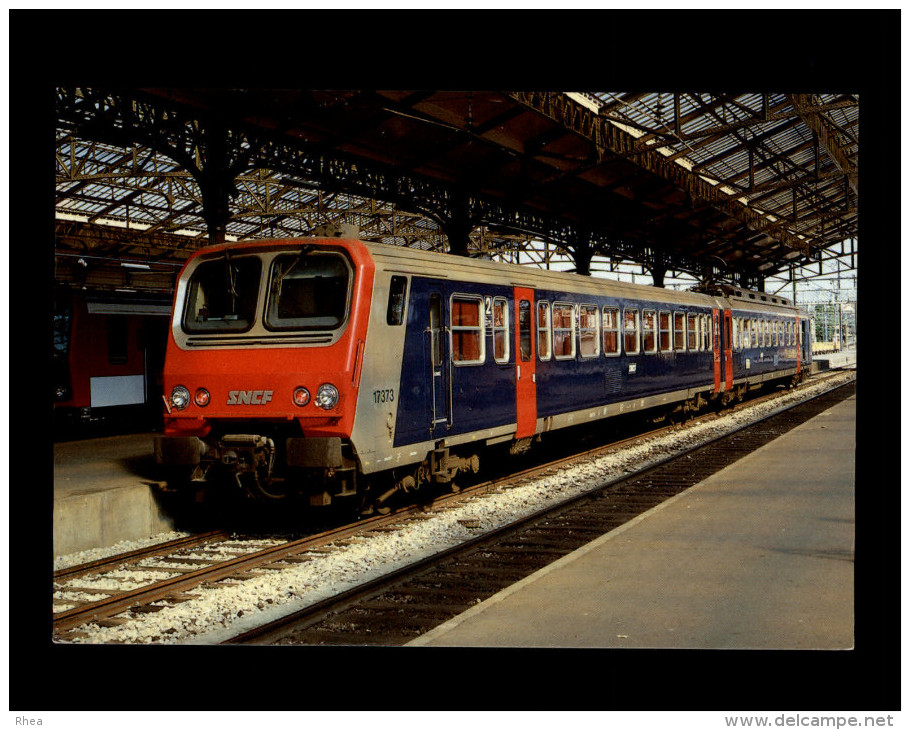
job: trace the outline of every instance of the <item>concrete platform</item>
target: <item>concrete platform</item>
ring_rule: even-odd
[[[692,488],[411,642],[408,646],[489,647],[706,648],[847,649],[854,647],[854,586],[856,401],[853,397],[772,442]]]
[[[818,371],[832,369],[848,368],[856,366],[856,352],[852,350],[841,352],[814,356],[813,360],[815,367]]]
[[[53,518],[54,556],[113,545],[123,540],[137,540],[174,529],[171,519],[160,510],[153,493],[152,485],[155,481],[153,435],[145,433],[54,444],[54,513]]]

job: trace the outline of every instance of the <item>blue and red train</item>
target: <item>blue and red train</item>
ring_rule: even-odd
[[[546,433],[644,409],[690,410],[743,398],[747,390],[769,382],[792,384],[807,375],[810,346],[807,314],[780,297],[726,287],[710,292],[684,292],[336,238],[231,243],[200,250],[188,262],[178,278],[164,372],[164,435],[156,439],[156,455],[174,487],[230,489],[265,498],[303,497],[311,506],[356,499],[367,507],[396,491],[452,481],[459,472],[475,471],[488,448],[498,444],[519,452]]]

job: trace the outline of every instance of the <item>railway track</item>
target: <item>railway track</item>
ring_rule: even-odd
[[[671,458],[629,477],[613,481],[589,493],[530,516],[272,622],[232,638],[227,643],[288,644],[403,645],[476,604],[692,486],[854,393],[852,383]]]
[[[269,572],[290,568],[321,558],[327,550],[345,550],[345,542],[396,529],[409,521],[419,521],[480,494],[504,489],[499,479],[470,486],[457,494],[439,497],[430,505],[410,506],[327,531],[294,539],[248,539],[221,532],[213,532],[55,572],[58,609],[54,616],[54,637],[59,641],[86,639],[86,626],[104,629],[127,625],[149,615],[198,598],[200,590],[234,586]],[[293,643],[370,643],[371,629],[366,637],[325,629],[325,617],[339,613],[337,605],[322,604],[310,609],[306,621],[323,625],[309,639]],[[500,563],[492,572],[511,583],[542,566],[533,561],[518,565],[532,554],[514,544],[502,556],[486,558],[488,573],[490,560]],[[638,436],[530,469],[509,479],[513,486],[575,462],[622,449],[643,435]],[[585,543],[612,526],[599,519],[584,529],[578,525],[566,529]],[[391,616],[396,605],[414,602],[393,595],[372,603],[372,610]],[[559,547],[540,548],[533,554],[554,558],[574,549],[570,540]],[[345,600],[364,602],[363,591],[387,591],[378,583],[347,596]],[[444,598],[448,608],[462,610],[466,605],[433,589],[436,599]],[[241,641],[272,641],[267,633],[248,633]],[[465,599],[475,603],[488,594],[479,590]],[[558,534],[562,528],[551,526],[546,528],[552,536]],[[502,588],[501,583],[490,581],[492,593]],[[422,563],[402,570],[430,569]],[[436,621],[434,614],[430,611],[421,621]],[[405,580],[396,570],[390,580]],[[381,643],[398,640],[387,635]],[[463,526],[469,531],[476,527],[469,522]],[[653,489],[648,499],[659,494]],[[645,499],[641,505],[654,505]],[[321,621],[312,618],[322,613]],[[402,639],[412,634],[403,632]],[[454,570],[462,569],[456,562]]]

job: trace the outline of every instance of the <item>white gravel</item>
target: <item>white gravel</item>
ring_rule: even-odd
[[[599,457],[496,493],[476,497],[428,518],[403,523],[399,529],[362,537],[328,553],[314,553],[311,560],[280,570],[252,571],[256,577],[243,581],[196,587],[190,592],[199,597],[154,613],[141,614],[125,625],[105,628],[90,625],[80,628],[84,636],[72,639],[74,643],[216,644],[269,620],[273,620],[346,589],[450,547],[487,530],[592,489],[596,485],[678,451],[682,451],[777,411],[797,400],[855,378],[854,372],[843,372],[828,382],[815,384],[796,393],[786,393],[773,402],[747,407],[703,424],[676,427],[671,433],[613,455]],[[99,558],[109,551],[89,551],[72,556],[61,556],[54,564],[69,565]],[[146,542],[117,546],[122,553]],[[124,578],[135,579],[135,571],[124,571]],[[152,537],[158,543],[177,535]],[[120,589],[126,587],[123,581],[114,581]]]
[[[192,533],[186,532],[166,532],[136,541],[122,541],[114,545],[103,548],[90,549],[66,555],[61,555],[54,558],[54,571],[59,570],[105,558],[188,536]]]

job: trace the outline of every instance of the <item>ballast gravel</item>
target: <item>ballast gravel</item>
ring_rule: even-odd
[[[699,424],[678,426],[664,436],[652,438],[618,453],[599,457],[472,499],[417,520],[403,520],[400,528],[346,540],[334,549],[311,553],[308,561],[277,570],[253,570],[251,578],[196,587],[189,592],[196,597],[153,613],[138,614],[122,625],[102,627],[92,624],[81,627],[71,643],[186,644],[215,644],[450,547],[526,515],[589,491],[598,485],[675,453],[688,449],[854,378],[853,372],[845,372],[825,381]],[[55,559],[55,569],[162,542],[185,534],[168,533],[134,543],[123,543],[105,550],[93,550]],[[111,580],[109,587],[123,589],[145,574],[124,570],[120,580]],[[107,583],[102,580],[90,587],[103,588]],[[176,563],[161,563],[162,567],[175,567]]]

